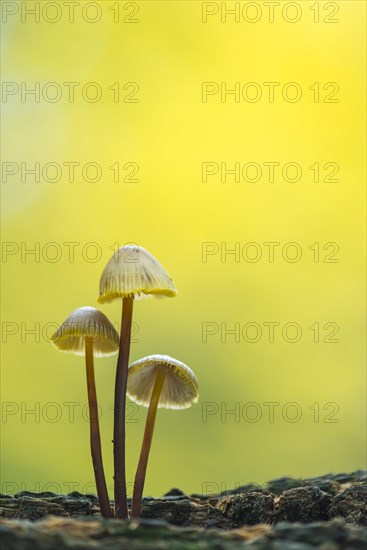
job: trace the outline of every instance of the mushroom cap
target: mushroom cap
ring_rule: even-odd
[[[186,365],[180,361],[169,356],[156,354],[145,357],[136,361],[129,366],[127,389],[127,395],[135,402],[140,405],[149,406],[151,396],[155,381],[157,369],[164,369],[166,375],[159,401],[158,408],[179,409],[189,408],[192,404],[197,402],[199,397],[198,386],[198,381],[193,371]]]
[[[69,316],[56,331],[51,338],[52,344],[61,351],[78,355],[85,355],[85,339],[88,338],[93,341],[93,350],[95,356],[108,356],[116,353],[119,347],[119,335],[107,317],[100,311],[92,307],[80,307],[72,312]]]
[[[134,297],[132,298],[142,297],[149,295],[174,297],[177,293],[173,281],[162,266],[148,251],[141,247],[136,245],[125,245],[117,250],[108,262],[103,270],[100,282],[98,302],[101,303],[110,302],[117,298]]]

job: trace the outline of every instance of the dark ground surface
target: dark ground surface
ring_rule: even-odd
[[[144,498],[142,517],[140,521],[105,520],[100,517],[97,497],[74,492],[68,495],[23,492],[12,496],[0,494],[0,538],[2,550],[90,550],[182,550],[186,549],[235,550],[242,548],[255,550],[367,550],[367,475],[364,470],[349,474],[328,475],[310,479],[281,478],[269,482],[264,489],[250,484],[218,495],[187,495],[175,488],[161,498]]]

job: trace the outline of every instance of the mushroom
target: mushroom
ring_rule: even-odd
[[[125,417],[126,391],[128,370],[130,347],[133,300],[149,295],[174,297],[177,292],[172,280],[158,261],[148,252],[144,248],[133,245],[125,245],[116,251],[105,267],[101,276],[98,303],[110,302],[116,299],[122,299],[123,304],[122,311],[121,332],[115,384],[114,419],[114,473],[115,513],[117,517],[128,518],[125,469]]]
[[[94,372],[94,356],[107,356],[117,353],[119,342],[118,333],[104,314],[93,307],[81,307],[72,312],[51,338],[51,342],[58,350],[79,355],[85,355],[89,410],[90,430],[90,445],[97,491],[101,513],[105,517],[112,517],[105,477],[102,458],[97,399]]]
[[[131,400],[140,405],[149,406],[141,451],[135,478],[132,503],[131,517],[140,517],[143,491],[147,466],[154,428],[157,408],[180,409],[189,408],[192,404],[197,402],[199,397],[197,379],[193,371],[183,363],[166,355],[152,355],[143,358],[130,365],[128,373],[128,379],[127,394]]]

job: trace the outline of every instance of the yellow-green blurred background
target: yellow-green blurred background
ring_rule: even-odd
[[[208,481],[222,489],[251,481],[260,483],[280,475],[310,476],[365,467],[364,264],[364,78],[365,2],[336,1],[338,23],[325,23],[329,8],[319,1],[320,22],[314,23],[313,2],[299,1],[303,17],[291,24],[277,11],[271,24],[263,2],[257,2],[263,14],[257,23],[220,19],[220,11],[203,23],[201,1],[160,1],[120,2],[119,22],[115,22],[116,2],[97,2],[103,16],[94,24],[82,19],[83,1],[75,9],[75,21],[70,24],[65,7],[59,22],[21,20],[21,12],[8,16],[3,26],[2,81],[28,85],[60,83],[64,96],[55,103],[14,94],[3,101],[3,161],[18,163],[99,163],[103,172],[100,182],[85,182],[78,167],[74,182],[69,182],[66,168],[59,182],[21,180],[21,171],[2,182],[2,238],[6,253],[2,260],[2,490],[66,490],[71,482],[82,492],[93,479],[89,448],[88,424],[80,413],[87,400],[83,358],[57,353],[45,336],[76,307],[96,304],[100,273],[117,245],[134,242],[150,250],[172,276],[180,294],[174,299],[141,301],[135,305],[134,320],[138,328],[131,351],[131,361],[152,353],[167,353],[187,363],[199,377],[201,401],[187,411],[159,411],[144,493],[158,496],[174,485],[188,492],[200,492]],[[296,183],[285,182],[279,171],[273,184],[264,175],[258,183],[222,181],[218,175],[202,183],[202,162],[229,163],[297,162],[302,168],[302,178]],[[95,360],[106,474],[112,488],[112,405],[116,357]],[[202,82],[259,83],[265,96],[256,103],[220,99],[220,93],[202,102]],[[222,263],[220,252],[202,261],[202,243],[218,243],[218,247],[260,243],[264,256],[255,264],[228,255]],[[255,344],[216,333],[202,342],[203,322],[232,327],[256,321],[263,329],[262,338]],[[127,479],[132,482],[147,411],[129,409]],[[335,162],[339,165],[338,182],[315,182],[309,166],[318,163]],[[257,403],[263,415],[256,423],[223,413],[251,402]],[[110,87],[118,81],[122,98],[131,90],[122,88],[128,82],[138,83],[137,103],[115,102]],[[304,252],[300,261],[292,264],[281,257],[282,245],[296,241]],[[303,328],[301,341],[292,344],[282,339],[280,329],[291,321]],[[297,82],[303,91],[300,102],[285,102],[280,91],[287,82]],[[100,102],[83,101],[80,89],[94,81],[104,90]],[[292,401],[298,404],[303,417],[293,424],[282,416],[282,408]],[[339,83],[338,103],[323,103],[327,81]],[[131,162],[139,165],[138,182],[124,182],[124,164]],[[324,243],[338,243],[337,263],[324,263]],[[338,343],[323,343],[327,322],[339,325]],[[114,322],[120,322],[120,302],[99,307]],[[264,82],[279,82],[274,103],[267,102]],[[265,322],[281,323],[273,344],[266,335]],[[264,242],[279,242],[273,263],[268,262]],[[68,101],[64,82],[78,82],[73,103]],[[203,407],[216,402],[219,412],[203,419]],[[110,166],[117,162],[121,165],[120,181],[115,184]],[[315,103],[310,86],[319,81],[322,99]],[[62,258],[52,263],[50,243],[57,243]],[[310,246],[320,242],[321,261],[315,263]],[[310,326],[320,322],[321,341],[316,344]],[[40,259],[20,252],[40,245]],[[266,402],[279,402],[271,423]],[[74,261],[70,261],[67,244],[76,242]],[[136,24],[123,21],[136,7]],[[39,337],[25,333],[39,322]],[[69,421],[70,403],[76,403],[73,421]],[[102,252],[96,262],[90,261],[96,249]],[[38,407],[40,417],[25,412]],[[55,17],[51,7],[45,19]],[[313,415],[319,406],[319,422]]]

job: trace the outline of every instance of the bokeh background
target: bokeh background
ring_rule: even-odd
[[[58,82],[64,95],[55,103],[16,93],[3,99],[3,161],[16,163],[20,171],[2,181],[2,434],[2,489],[10,493],[20,490],[66,490],[93,491],[88,426],[85,416],[86,388],[83,358],[58,353],[47,339],[75,307],[96,304],[100,273],[117,245],[134,242],[148,249],[167,269],[180,291],[176,299],[139,301],[134,310],[135,330],[131,361],[152,353],[167,353],[187,363],[199,376],[201,401],[187,411],[159,411],[146,484],[146,494],[159,495],[175,485],[189,493],[228,488],[251,481],[261,483],[280,475],[310,476],[365,467],[364,266],[364,80],[365,2],[336,2],[338,23],[323,22],[331,10],[319,1],[320,23],[314,23],[313,2],[298,2],[303,14],[298,22],[288,23],[277,10],[272,24],[263,3],[258,1],[262,15],[257,23],[220,18],[220,11],[203,23],[201,1],[160,1],[120,2],[119,22],[115,22],[117,3],[106,1],[96,3],[103,16],[93,24],[82,18],[82,1],[71,24],[64,7],[60,21],[49,23],[56,13],[52,7],[37,23],[30,15],[22,23],[20,10],[3,23],[2,80],[28,86]],[[106,474],[112,488],[112,406],[116,357],[95,360]],[[103,174],[99,182],[86,181],[79,166],[72,183],[65,167],[58,182],[22,175],[21,162],[30,167],[35,163],[99,163]],[[259,163],[265,171],[258,182],[221,180],[218,174],[202,181],[202,162]],[[256,103],[213,95],[202,101],[202,82],[260,83],[264,96]],[[133,480],[147,410],[129,406],[127,478]],[[301,180],[291,183],[278,174],[270,184],[263,162],[297,162],[302,168]],[[219,251],[258,242],[264,255],[255,264]],[[222,328],[243,327],[253,321],[264,329],[258,343],[222,333]],[[279,90],[287,82],[297,82],[303,91],[300,102],[284,101]],[[282,246],[295,241],[302,249],[302,259],[293,263],[282,259]],[[292,321],[303,329],[299,342],[289,343],[282,337],[281,328]],[[84,100],[80,91],[89,82],[96,82],[104,93],[96,103]],[[324,103],[326,82],[338,82],[337,103]],[[326,162],[338,163],[337,182],[322,181]],[[99,307],[116,324],[120,319],[120,302]],[[326,322],[340,327],[334,343],[324,343]],[[121,101],[132,88],[122,89],[130,81],[139,85],[135,104]],[[328,242],[338,243],[337,262],[325,263]],[[273,103],[269,102],[263,82],[279,82]],[[218,251],[203,261],[203,243],[217,243]],[[79,82],[74,102],[70,102],[64,82]],[[279,242],[273,262],[269,262],[265,242]],[[138,164],[137,182],[122,181],[132,169],[126,163]],[[270,343],[265,323],[269,322],[281,323]],[[315,183],[310,165],[320,162],[321,181]],[[219,330],[203,342],[203,323]],[[321,100],[315,103],[310,86],[319,81]],[[315,262],[310,245],[320,243],[320,262]],[[115,183],[110,166],[120,163],[120,179]],[[119,82],[121,99],[115,103],[111,86]],[[311,325],[320,325],[320,342],[315,342]],[[268,402],[279,403],[270,422]],[[290,422],[297,411],[287,404],[296,403],[302,418]],[[24,251],[40,247],[39,259]],[[77,243],[71,260],[69,243]],[[237,407],[242,416],[227,413]],[[258,413],[258,422],[248,421]],[[87,16],[94,18],[93,5]]]

